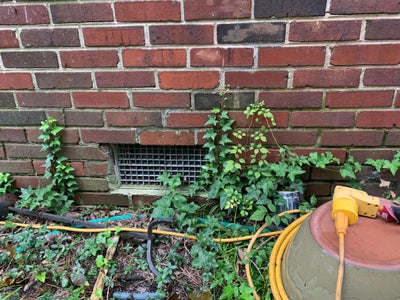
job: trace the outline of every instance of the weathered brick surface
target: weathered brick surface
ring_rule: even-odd
[[[129,67],[182,67],[186,66],[186,51],[183,49],[157,49],[153,50],[137,49],[127,49],[122,52],[124,66]]]
[[[296,127],[353,127],[355,122],[355,112],[331,112],[309,111],[294,111],[291,116],[291,126]]]
[[[104,125],[102,113],[101,112],[85,111],[65,111],[65,122],[67,126],[82,126],[99,127]]]
[[[67,146],[63,148],[63,152],[66,156],[67,157],[72,160],[90,160],[107,161],[109,157],[108,149],[102,147],[87,145],[80,146],[74,145],[72,146]]]
[[[264,23],[255,23],[221,24],[217,26],[217,35],[218,43],[221,44],[233,43],[237,44],[242,43],[276,43],[283,42],[285,38],[285,23],[281,22],[266,22]]]
[[[196,128],[203,127],[206,122],[208,119],[208,113],[192,112],[172,112],[166,117],[167,127],[176,128]]]
[[[84,173],[88,176],[96,176],[103,177],[107,175],[108,165],[108,163],[106,162],[93,162],[87,161],[89,162],[85,162],[84,167]]]
[[[376,68],[372,69],[368,69],[365,71],[364,78],[364,85],[369,86],[396,86],[400,85],[400,69],[396,68]]]
[[[264,101],[266,108],[284,108],[288,109],[293,108],[317,108],[321,107],[322,103],[323,93],[316,91],[282,91],[278,92],[272,91],[265,92],[261,92],[259,95],[259,100]]]
[[[144,145],[195,145],[194,133],[187,131],[142,131],[140,134],[140,143]]]
[[[132,95],[134,107],[160,108],[188,108],[190,105],[190,93],[173,92],[169,93],[165,92],[148,92],[150,93],[142,92],[137,92]]]
[[[336,46],[332,49],[331,64],[334,65],[383,65],[381,64],[390,65],[394,65],[400,63],[400,44],[389,44],[385,45],[356,45]]]
[[[396,130],[394,131],[392,131],[388,132],[385,141],[385,145],[388,146],[400,146],[400,131]]]
[[[309,47],[269,47],[259,48],[258,65],[263,66],[311,66],[315,65],[320,66],[324,64],[325,60],[325,47]]]
[[[51,28],[31,29],[27,28],[22,30],[20,35],[23,46],[28,48],[49,47],[79,47],[80,43],[78,29],[76,28]]]
[[[342,21],[295,21],[290,23],[289,36],[289,40],[295,42],[305,42],[310,41],[314,42],[323,41],[344,41],[357,40],[360,38],[361,28],[361,21],[355,20],[351,20],[349,21],[346,20]]]
[[[275,139],[281,145],[287,145],[294,146],[298,145],[305,146],[312,146],[316,145],[318,136],[318,130],[301,130],[279,131],[277,130],[273,132],[274,137],[270,134],[267,135],[267,139],[270,144],[275,146]]]
[[[97,22],[102,22],[113,21],[113,14],[111,4],[107,3],[96,2],[94,3],[76,3],[54,4],[50,6],[52,17],[53,23],[74,23]]]
[[[288,75],[287,71],[256,71],[252,72],[236,71],[226,72],[225,79],[226,84],[233,87],[238,88],[283,88],[287,86],[287,81]]]
[[[26,139],[24,130],[20,128],[0,128],[0,141],[3,142],[26,142]]]
[[[353,130],[349,131],[337,130],[323,130],[321,138],[321,146],[381,146],[383,141],[384,133],[383,131],[367,131]]]
[[[254,103],[255,96],[253,92],[242,92],[238,93],[230,93],[226,95],[226,99],[224,100],[224,104],[226,109],[238,109],[242,110],[246,108],[250,104]],[[222,100],[220,95],[215,93],[199,93],[194,95],[194,104],[196,110],[212,110],[213,108],[217,108],[221,107],[221,102]]]
[[[160,112],[152,111],[126,111],[118,112],[114,111],[110,111],[105,113],[106,123],[107,121],[108,126],[115,127],[135,127],[154,126],[158,126],[158,127],[162,126],[162,120]]]
[[[153,22],[180,21],[181,17],[180,6],[180,1],[139,1],[137,2],[119,2],[115,3],[115,8],[116,20],[120,22]]]
[[[37,51],[31,52],[2,52],[1,56],[4,66],[8,68],[21,68],[19,69],[28,68],[58,68],[58,63],[57,54],[52,51]]]
[[[118,54],[117,50],[90,50],[88,51],[64,51],[60,52],[61,64],[64,68],[86,68],[109,67],[117,67],[119,60]]]
[[[32,111],[0,110],[0,126],[7,126],[30,125],[40,125],[40,122],[46,119],[45,113],[42,111]]]
[[[319,70],[295,70],[294,74],[293,85],[295,87],[323,87],[327,88],[332,87],[356,87],[359,85],[360,79],[361,70],[355,69],[321,69]]]
[[[186,0],[184,8],[185,19],[188,20],[220,19],[232,19],[249,18],[251,15],[251,6],[252,4],[250,0],[224,0],[208,1]]]
[[[32,77],[30,73],[13,73],[15,72],[8,73],[10,72],[4,72],[0,73],[0,90],[5,89],[3,90],[8,90],[8,89],[12,90],[27,89],[33,89],[33,86]]]
[[[50,23],[48,11],[44,5],[17,5],[15,6],[0,6],[0,25],[16,25],[39,24],[46,24]]]
[[[109,188],[107,181],[105,178],[94,178],[86,177],[88,178],[82,177],[78,177],[80,178],[77,178],[78,185],[81,191],[87,191],[102,192],[106,192],[110,189]]]
[[[52,73],[49,72],[45,73],[37,73],[35,74],[37,82],[39,87],[43,89],[71,89],[84,88],[88,88],[92,87],[92,81],[90,73],[84,72],[79,72],[74,73],[70,72],[64,72]]]
[[[0,48],[9,48],[18,47],[19,44],[17,39],[15,35],[15,31],[11,30],[0,30]]]
[[[254,8],[255,17],[258,18],[285,17],[297,17],[320,16],[324,16],[325,14],[326,0],[264,0],[255,0],[254,3],[255,7]]]
[[[370,90],[368,91],[332,91],[327,93],[326,98],[326,106],[333,108],[348,108],[383,107],[391,107],[394,91],[378,91]]]
[[[126,92],[73,92],[72,95],[74,105],[78,108],[125,108],[129,107],[129,103],[128,98]]]
[[[64,93],[56,92],[58,93],[51,92],[47,93],[39,92],[31,92],[27,93],[16,93],[17,104],[21,107],[42,107],[46,108],[46,107],[50,108],[57,107],[71,107],[70,97],[68,93]]]
[[[41,147],[40,145],[20,144],[6,144],[5,147],[5,151],[8,158],[20,158],[24,159],[33,158],[44,158],[46,157],[46,153],[42,151],[41,152]]]
[[[1,172],[10,172],[16,174],[29,174],[33,172],[33,168],[32,163],[29,159],[29,161],[4,161],[0,160],[0,168]]]
[[[95,143],[118,144],[135,144],[135,131],[127,129],[128,130],[102,129],[81,129],[81,138],[83,142],[88,143]]]
[[[209,25],[154,25],[149,28],[150,37],[150,41],[152,45],[177,45],[200,44],[213,44],[213,26]]]
[[[253,60],[254,50],[251,48],[198,48],[196,49],[192,49],[190,53],[190,58],[191,66],[201,67],[204,66],[236,67],[246,67],[252,66]]]
[[[4,92],[0,92],[0,108],[4,108],[8,107],[11,108],[16,106],[13,94],[11,93]]]
[[[208,89],[217,88],[219,81],[219,74],[214,71],[159,71],[159,81],[161,89]]]
[[[83,33],[85,45],[90,47],[93,46],[103,46],[107,47],[120,46],[136,46],[144,44],[144,31],[143,27],[139,26],[127,26],[125,27],[87,27],[83,28]]]
[[[96,72],[95,74],[97,86],[101,88],[108,88],[106,87],[112,88],[121,87],[125,88],[134,87],[155,87],[155,81],[153,72],[149,71],[117,71],[115,72]]]
[[[372,20],[367,20],[366,23],[365,35],[365,39],[370,40],[400,40],[400,19],[374,19]]]
[[[358,114],[356,126],[360,128],[400,128],[400,111],[394,110],[386,110],[382,111],[362,111]]]
[[[332,0],[330,6],[329,12],[332,14],[342,14],[346,15],[351,14],[366,14],[389,13],[400,13],[400,7],[398,1],[396,0],[376,1],[378,0],[356,0],[352,1],[340,0]]]

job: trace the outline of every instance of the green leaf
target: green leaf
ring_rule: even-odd
[[[43,271],[43,272],[35,274],[35,278],[39,281],[43,283],[45,282],[46,278],[46,272]]]
[[[267,212],[267,209],[263,206],[259,206],[255,212],[250,216],[250,220],[255,221],[262,221],[264,219]]]

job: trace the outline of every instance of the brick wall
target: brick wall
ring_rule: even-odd
[[[400,68],[400,3],[396,0],[225,0],[201,1],[197,0],[129,1],[38,1],[0,0],[0,171],[14,173],[18,186],[36,185],[40,180],[45,153],[39,151],[38,128],[40,121],[51,115],[66,126],[65,152],[72,162],[79,180],[81,203],[103,203],[112,200],[116,204],[127,204],[127,197],[122,195],[110,196],[106,176],[109,171],[109,144],[132,143],[169,145],[173,144],[190,145],[202,143],[203,124],[210,109],[219,103],[217,92],[229,84],[233,93],[229,108],[238,111],[256,100],[263,100],[275,113],[278,124],[275,134],[279,142],[307,152],[317,149],[329,150],[342,159],[349,153],[361,161],[368,157],[389,159],[400,145]],[[324,180],[337,180],[333,174],[311,173],[310,190],[320,195],[329,195],[332,185]]]

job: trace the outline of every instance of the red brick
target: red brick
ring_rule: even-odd
[[[67,157],[71,160],[89,160],[106,161],[110,158],[109,157],[108,153],[109,151],[108,147],[97,146],[89,145],[76,145],[72,146],[64,146],[63,151],[66,157]]]
[[[381,111],[360,111],[358,114],[356,126],[360,128],[400,128],[400,111],[390,110],[383,110]]]
[[[386,64],[384,65],[397,64],[400,62],[400,44],[397,45],[393,44],[383,44],[378,45],[349,45],[335,46],[332,51],[331,62],[332,65],[379,65]]]
[[[291,126],[294,127],[353,127],[355,122],[355,112],[331,112],[309,111],[294,111],[291,116]]]
[[[385,141],[385,146],[400,146],[400,131],[396,130],[397,131],[389,131],[387,134]]]
[[[360,79],[361,70],[357,69],[323,69],[313,70],[295,70],[294,72],[293,87],[356,87],[359,85]]]
[[[64,68],[84,68],[107,67],[117,67],[119,61],[118,52],[115,50],[88,50],[84,51],[60,51],[61,63]]]
[[[5,144],[5,149],[7,157],[12,158],[42,158],[46,157],[46,153],[42,151],[41,152],[41,147],[40,145],[20,144]]]
[[[180,1],[138,1],[136,2],[119,2],[115,3],[115,8],[116,20],[119,22],[155,22],[176,21],[180,21],[181,17],[180,6]]]
[[[237,88],[284,88],[287,86],[288,72],[286,71],[256,71],[252,72],[236,71],[227,71],[225,75],[225,83],[230,86]]]
[[[211,25],[153,25],[149,27],[150,37],[150,41],[152,45],[177,45],[200,44],[213,44],[214,37],[214,27]]]
[[[345,21],[295,21],[290,23],[289,36],[289,41],[301,42],[302,41],[307,42],[330,41],[338,41],[359,40],[361,31],[361,26],[362,22],[357,20],[347,20]]]
[[[77,129],[67,128],[63,130],[62,137],[62,142],[65,144],[76,144],[80,141],[79,134]],[[27,128],[26,131],[27,137],[29,142],[37,143],[41,143],[43,139],[39,139],[41,132],[39,129],[35,128]]]
[[[98,176],[103,177],[107,175],[108,171],[108,163],[106,162],[94,162],[88,161],[84,163],[84,173],[88,176]]]
[[[287,109],[294,108],[317,108],[321,107],[323,94],[322,92],[306,91],[284,91],[280,92],[272,91],[265,92],[260,92],[258,99],[265,102],[265,107],[270,108],[283,108]]]
[[[0,25],[19,25],[48,24],[50,23],[48,12],[44,5],[18,5],[16,6],[6,6],[0,7]]]
[[[219,73],[215,71],[160,71],[159,76],[160,88],[165,89],[209,89],[216,88],[219,83]]]
[[[365,86],[396,86],[396,87],[400,85],[400,69],[396,68],[375,68],[373,69],[367,69],[365,70],[364,79],[363,81]]]
[[[84,176],[85,174],[84,169],[83,162],[67,162],[74,168],[73,175],[76,176]],[[33,166],[36,174],[38,175],[42,175],[44,174],[46,169],[44,165],[45,163],[45,161],[33,161]]]
[[[0,160],[0,168],[1,172],[9,172],[15,174],[31,174],[33,171],[33,167],[31,161],[18,161],[12,160],[14,161],[8,161]]]
[[[142,92],[137,92],[132,95],[133,99],[133,103],[135,107],[158,108],[186,108],[190,107],[190,93],[173,92],[169,93],[161,92],[163,93],[157,92],[148,92],[150,93]]]
[[[107,47],[120,46],[133,46],[144,45],[144,31],[143,27],[139,26],[131,26],[127,27],[89,27],[83,28],[83,34],[86,47],[87,46],[103,46]]]
[[[54,23],[74,23],[97,22],[102,22],[113,21],[113,12],[110,3],[105,3],[98,2],[94,3],[77,3],[57,4],[53,4],[50,6],[52,17]]]
[[[400,19],[374,19],[366,21],[365,38],[367,40],[400,40]]]
[[[183,49],[124,49],[122,53],[123,61],[124,66],[129,67],[186,67],[186,51]]]
[[[351,149],[349,153],[349,155],[353,156],[354,157],[356,161],[363,163],[366,159],[370,158],[375,159],[383,159],[392,160],[397,151],[397,149],[392,150],[379,148],[370,148],[368,149]]]
[[[251,16],[251,12],[252,4],[250,0],[224,0],[206,1],[190,0],[186,0],[184,4],[184,8],[185,20],[193,20],[216,19],[235,19],[248,18]]]
[[[48,180],[44,180],[41,178],[37,176],[19,176],[13,176],[14,179],[15,177],[15,182],[14,186],[18,188],[28,188],[29,186],[33,187],[42,186],[42,187],[47,185],[48,184]]]
[[[195,143],[194,136],[194,132],[182,131],[144,131],[140,133],[140,144],[145,145],[194,145]]]
[[[5,156],[5,154],[4,149],[2,145],[0,145],[0,158],[4,158]]]
[[[166,119],[167,125],[167,127],[176,128],[200,128],[205,126],[204,124],[207,122],[209,113],[187,112],[170,112]]]
[[[344,15],[351,14],[366,14],[389,13],[396,13],[400,12],[399,4],[397,0],[388,0],[384,1],[370,0],[355,0],[351,1],[343,0],[332,0],[329,11],[332,14]]]
[[[282,131],[274,130],[273,135],[268,133],[267,138],[268,144],[275,145],[276,141],[281,145],[291,145],[312,146],[317,143],[318,134],[318,130],[286,130]]]
[[[326,95],[326,107],[337,108],[350,108],[383,107],[391,107],[394,92],[389,90],[385,91],[369,90],[367,91],[328,91]]]
[[[265,66],[301,66],[324,65],[325,59],[325,46],[319,46],[317,47],[313,46],[306,47],[265,47],[259,48],[258,62],[258,66],[262,67]]]
[[[73,92],[72,94],[73,100],[75,107],[80,108],[129,108],[129,101],[126,92]]]
[[[95,75],[97,86],[100,88],[109,87],[107,88],[128,87],[155,87],[155,82],[154,75],[153,71],[117,71],[113,72],[96,72]]]
[[[118,144],[132,144],[136,143],[135,136],[135,131],[130,129],[128,130],[121,130],[99,129],[81,129],[81,138],[83,142],[88,143],[95,143]]]
[[[48,72],[46,73],[37,73],[35,74],[39,87],[45,89],[61,89],[66,88],[64,89],[73,88],[92,88],[92,82],[91,78],[90,73],[84,72],[86,73],[80,73],[64,72],[62,73]]]
[[[40,29],[22,29],[20,36],[21,37],[22,45],[27,48],[36,47],[79,47],[80,43],[78,29],[76,28],[42,28]]]
[[[56,92],[58,93],[51,92],[47,93],[41,92],[33,92],[35,93],[29,92],[31,93],[16,93],[16,97],[19,107],[43,107],[47,108],[54,107],[71,107],[70,95],[68,93]]]
[[[395,98],[395,107],[400,107],[400,91],[397,91]]]
[[[33,84],[31,74],[27,73],[8,73],[2,72],[4,73],[0,73],[0,90],[3,89],[5,90],[10,89],[18,90],[21,89],[33,89]]]
[[[353,130],[349,131],[337,130],[323,130],[321,137],[321,146],[367,146],[378,146],[382,145],[384,135],[384,131],[367,131]]]
[[[161,112],[157,111],[106,111],[105,114],[106,120],[109,127],[113,126],[114,127],[131,127],[154,126],[162,126]]]
[[[104,124],[103,120],[103,116],[101,112],[93,111],[79,111],[73,110],[75,111],[66,111],[64,112],[65,116],[65,122],[67,126],[87,126],[96,127],[103,126]]]
[[[251,123],[255,121],[251,118],[247,118],[245,114],[242,111],[238,112],[233,111],[228,113],[231,119],[235,120],[235,125],[239,127],[245,128],[252,127],[257,127],[255,126],[257,125]],[[286,111],[272,111],[276,123],[276,127],[280,128],[284,128],[288,127],[289,113]],[[258,125],[257,126],[268,126],[273,127],[269,119],[267,125],[267,120],[260,120],[260,122],[256,124]]]
[[[11,30],[0,30],[0,48],[9,48],[18,47],[19,44],[17,39],[15,36],[15,31]]]
[[[191,66],[201,67],[204,66],[237,67],[241,67],[245,66],[249,67],[253,65],[253,52],[254,52],[252,48],[196,48],[191,50],[190,55]]]
[[[10,128],[0,127],[0,142],[26,142],[26,139],[24,130],[20,128]]]

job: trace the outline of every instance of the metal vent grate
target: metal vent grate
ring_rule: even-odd
[[[182,183],[186,185],[194,182],[198,177],[202,167],[206,163],[205,156],[208,151],[200,146],[159,146],[137,145],[118,145],[115,149],[116,172],[119,176],[119,183],[125,185],[161,185],[157,177],[166,171],[173,175],[180,174]]]

